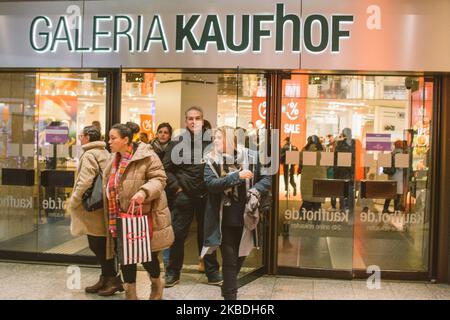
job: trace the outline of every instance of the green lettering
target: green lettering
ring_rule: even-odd
[[[304,40],[305,46],[310,52],[317,53],[324,51],[328,45],[329,31],[328,23],[326,17],[319,15],[311,15],[306,18],[304,26]],[[320,42],[316,47],[312,42],[312,26],[315,21],[319,22],[321,27],[321,38]]]
[[[61,16],[63,17],[60,17],[55,31],[53,40],[52,42],[51,51],[56,51],[58,43],[59,42],[66,42],[69,51],[73,51],[71,36],[68,28],[67,23],[66,16]],[[59,37],[59,35],[63,29],[65,36],[63,36]]]
[[[198,49],[202,51],[206,51],[206,47],[208,42],[215,42],[218,51],[225,51],[225,48],[223,38],[221,31],[220,23],[216,15],[208,15],[205,24],[201,38]],[[210,36],[211,26],[213,29],[214,34]]]
[[[82,40],[83,35],[82,28],[82,23],[81,18],[80,16],[79,29],[75,29],[75,40],[76,38],[75,45],[75,52],[90,51],[90,48],[86,47],[82,47],[82,43],[83,39]]]
[[[335,15],[337,16],[332,16],[332,52],[339,52],[340,50],[340,38],[343,37],[349,37],[350,33],[349,31],[344,31],[340,30],[340,24],[343,23],[353,23],[353,16],[347,15]]]
[[[93,19],[93,43],[92,47],[94,52],[97,51],[111,51],[111,48],[99,47],[97,43],[100,37],[110,36],[112,34],[109,32],[104,32],[98,31],[98,23],[102,20],[112,20],[112,16],[94,16]]]
[[[276,51],[284,51],[284,26],[286,22],[290,21],[293,25],[293,35],[292,33],[293,39],[292,49],[295,53],[300,51],[300,24],[301,26],[300,18],[296,15],[292,14],[284,15],[284,4],[280,3],[281,4],[277,4],[276,23]]]
[[[184,38],[187,39],[190,46],[193,50],[198,50],[198,45],[193,34],[191,29],[195,26],[197,22],[201,15],[192,15],[188,22],[183,27],[184,21],[184,15],[176,15],[176,51],[184,51]]]
[[[114,34],[113,49],[115,52],[119,51],[119,37],[126,37],[128,40],[128,49],[131,53],[133,50],[133,38],[130,34],[133,30],[133,22],[130,17],[126,16],[115,16],[114,19]],[[127,22],[127,26],[125,30],[120,31],[120,20],[124,20]]]
[[[150,46],[152,41],[161,41],[164,51],[168,51],[164,30],[161,19],[159,15],[155,15],[150,26],[147,37],[144,47],[144,51],[148,51],[150,50]],[[159,36],[157,37],[153,37],[154,28],[158,28]]]
[[[138,51],[138,53],[141,49],[141,34],[142,20],[142,16],[140,15],[138,15],[137,30],[137,35],[136,40],[137,38],[136,51]]]
[[[249,44],[250,20],[250,15],[243,15],[242,18],[241,42],[238,46],[234,44],[234,35],[237,33],[234,27],[234,23],[235,15],[227,15],[227,25],[226,38],[227,46],[231,51],[240,52],[244,51],[248,48]]]
[[[40,47],[37,45],[36,40],[36,32],[37,26],[39,22],[44,22],[46,26],[46,27],[51,28],[52,24],[51,25],[51,21],[48,17],[42,16],[38,16],[33,19],[30,26],[30,30],[29,34],[30,44],[33,49],[34,50],[38,52],[43,52],[47,50],[50,43],[50,37],[51,33],[49,32],[39,32],[38,34],[39,36],[44,38],[45,40],[44,45]]]
[[[261,22],[269,22],[274,20],[274,16],[272,15],[256,15],[254,16],[253,25],[253,51],[260,52],[261,50],[261,38],[264,37],[270,37],[271,33],[270,30],[265,30],[261,29]]]

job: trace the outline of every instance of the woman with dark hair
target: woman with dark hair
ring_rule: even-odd
[[[313,197],[313,179],[326,179],[327,175],[327,168],[320,165],[320,152],[324,150],[322,145],[318,136],[312,135],[307,138],[307,143],[302,150],[300,155],[301,159],[299,168],[301,172],[301,184],[300,188],[301,192],[301,196],[303,201],[300,210],[312,211],[316,211],[321,208],[321,204],[324,200],[323,198]],[[317,161],[316,165],[303,165],[304,152],[313,152],[317,153]]]
[[[201,255],[210,254],[220,247],[223,260],[222,271],[223,275],[222,294],[225,300],[237,300],[237,278],[245,258],[255,246],[254,239],[259,218],[259,204],[262,198],[266,196],[271,187],[272,179],[270,175],[265,174],[259,162],[257,153],[237,144],[234,128],[225,126],[218,129],[214,135],[213,149],[206,157],[206,165],[204,169],[204,179],[208,193],[205,216],[204,229],[204,246]]]
[[[106,243],[107,229],[104,217],[103,208],[89,213],[82,205],[82,199],[83,195],[92,185],[97,175],[103,172],[110,155],[108,151],[105,149],[106,145],[101,139],[101,132],[94,126],[86,126],[79,136],[83,152],[80,158],[76,177],[71,198],[67,209],[71,216],[71,232],[73,236],[87,235],[89,247],[94,253],[101,267],[101,275],[99,280],[95,285],[85,288],[86,293],[96,293],[103,296],[108,296],[113,294],[118,291],[123,291],[122,283],[115,267],[114,259],[106,257]]]
[[[125,125],[131,130],[133,135],[132,137],[132,141],[134,142],[138,142],[139,140],[139,135],[138,135],[140,131],[140,126],[137,124],[133,122],[129,121],[128,123],[127,121]]]
[[[334,179],[341,179],[350,180],[348,191],[348,198],[339,197],[340,206],[340,210],[343,212],[348,209],[350,212],[350,219],[353,219],[353,214],[355,202],[355,178],[356,174],[355,170],[356,166],[356,140],[352,138],[352,132],[350,128],[344,128],[339,138],[336,143],[335,152],[335,162],[336,166],[334,168]],[[351,154],[351,166],[347,167],[343,166],[339,166],[338,159],[338,153],[347,153]]]
[[[170,124],[165,122],[158,125],[157,130],[156,136],[150,143],[156,153],[159,157],[162,162],[167,149],[171,145],[171,141],[173,130]],[[167,249],[163,251],[163,260],[164,266],[167,266],[169,262],[170,250],[171,249]],[[167,186],[166,188],[166,192],[169,208],[172,212],[173,199],[173,195],[167,191]]]
[[[161,160],[164,158],[165,152],[171,141],[173,130],[170,124],[165,122],[158,125],[157,130],[156,136],[151,142],[151,144],[154,150],[157,154]]]
[[[148,144],[149,142],[148,136],[146,132],[140,132],[139,135],[139,141],[143,143]]]
[[[105,210],[108,229],[107,238],[108,242],[107,251],[108,258],[112,258],[114,254],[117,240],[116,220],[121,212],[126,212],[132,202],[142,205],[142,212],[152,220],[152,235],[151,244],[152,254],[151,261],[143,263],[144,268],[149,274],[151,282],[150,300],[158,300],[162,299],[164,284],[160,276],[160,268],[158,258],[158,252],[171,246],[174,239],[170,215],[164,190],[167,178],[162,163],[149,144],[131,142],[136,131],[133,125],[115,124],[109,132],[109,144],[113,155],[112,159],[107,165],[105,169],[104,189],[106,202]],[[121,265],[124,283],[126,299],[131,300],[137,299],[136,288],[137,264]]]

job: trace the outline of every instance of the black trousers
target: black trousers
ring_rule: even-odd
[[[304,208],[307,211],[318,211],[321,207],[321,203],[319,202],[303,201],[302,205],[300,208],[301,213],[302,212]]]
[[[101,275],[105,277],[114,277],[118,274],[115,265],[115,259],[106,259],[106,237],[87,235],[89,247],[96,257],[98,262],[101,267]]]
[[[172,215],[173,219],[172,224],[175,236],[175,239],[170,251],[169,261],[166,270],[166,275],[178,277],[179,276],[183,265],[184,257],[184,245],[192,221],[195,215],[197,222],[197,234],[198,256],[200,256],[201,249],[203,245],[203,224],[205,212],[206,198],[191,198],[183,192],[180,192],[174,201]],[[204,255],[205,272],[207,276],[219,271],[219,262],[218,264],[216,253]]]
[[[243,227],[226,226],[222,226],[222,242],[220,247],[223,261],[222,271],[223,277],[223,282],[221,290],[225,300],[236,300],[238,291],[237,284],[237,277],[246,257],[239,257],[239,248],[243,230]]]
[[[296,185],[295,178],[294,173],[295,175],[295,165],[288,165],[284,164],[283,167],[283,172],[285,187],[285,191],[288,191],[289,184],[289,182],[295,191],[296,189]]]
[[[158,257],[158,252],[152,252],[152,259],[150,262],[146,262],[142,263],[145,270],[149,273],[152,278],[160,278],[160,265]],[[135,283],[137,275],[137,264],[130,264],[128,265],[121,265],[122,276],[125,283]]]
[[[150,262],[146,262],[142,263],[145,270],[149,273],[152,278],[160,278],[160,265],[158,257],[158,252],[152,252],[152,259]],[[137,264],[129,264],[127,265],[122,265],[120,266],[122,273],[123,281],[126,283],[135,283],[137,275]],[[114,237],[115,247],[117,251],[117,238]]]
[[[401,199],[401,195],[399,194],[397,194],[394,199],[394,210],[396,211],[400,211],[401,209],[400,203]],[[392,199],[385,199],[384,208],[383,207],[383,212],[388,212],[390,204],[390,203]]]

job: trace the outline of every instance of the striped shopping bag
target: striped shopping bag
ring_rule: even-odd
[[[137,209],[137,214],[135,214],[135,202],[132,201],[126,214],[122,212],[117,220],[117,240],[119,260],[120,264],[124,265],[141,263],[151,261],[151,246],[150,242],[152,233],[152,219],[149,219],[147,215],[142,215],[142,204],[138,205]]]

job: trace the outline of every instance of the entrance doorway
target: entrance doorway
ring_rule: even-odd
[[[173,129],[173,137],[180,133],[180,129],[185,129],[185,110],[192,106],[200,107],[204,112],[205,127],[214,129],[225,125],[235,128],[239,128],[246,132],[248,136],[256,135],[256,130],[265,128],[266,106],[266,79],[263,73],[219,73],[159,72],[123,72],[122,79],[121,123],[131,121],[137,123],[140,127],[143,141],[153,141],[159,124],[168,122]],[[199,256],[202,244],[198,245],[197,234],[198,225],[195,220],[191,225],[185,244],[185,253],[183,270],[195,272],[199,271]],[[265,267],[264,245],[257,250],[253,250],[246,260],[241,270],[240,279],[245,281],[257,274],[262,274]],[[220,250],[218,250],[220,262]]]

